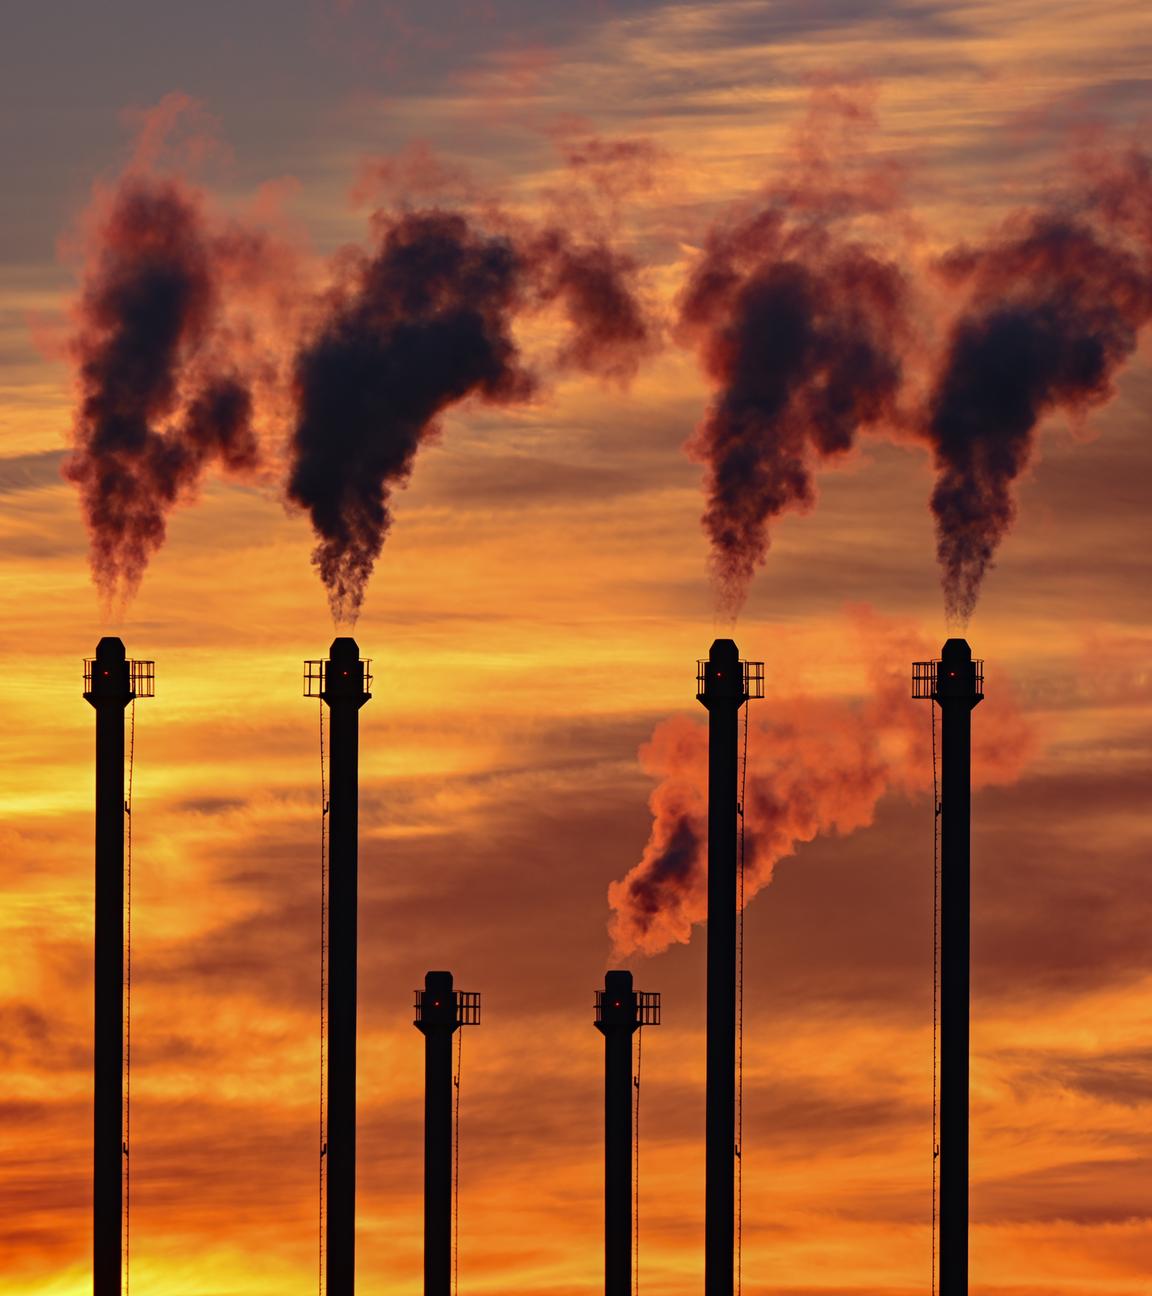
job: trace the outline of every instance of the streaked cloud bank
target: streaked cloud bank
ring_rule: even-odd
[[[264,215],[310,293],[337,248],[364,240],[366,165],[423,154],[442,169],[441,206],[484,195],[524,222],[595,208],[622,252],[645,267],[643,291],[664,333],[626,390],[569,370],[509,409],[459,404],[403,491],[356,633],[377,674],[363,722],[361,1281],[420,1290],[420,1039],[410,1024],[411,990],[437,965],[485,995],[485,1024],[464,1042],[460,1281],[477,1290],[557,1295],[595,1292],[600,1281],[600,1040],[591,1026],[591,993],[612,961],[607,891],[644,857],[658,777],[638,757],[658,727],[694,724],[694,661],[729,623],[714,617],[701,467],[682,451],[716,393],[692,352],[670,336],[679,297],[718,222],[787,170],[814,86],[845,85],[875,119],[862,148],[900,195],[881,240],[917,269],[1050,199],[1075,156],[1137,137],[1148,112],[1149,29],[1138,4],[606,4],[577,11],[519,4],[251,6],[169,13],[119,0],[110,9],[14,18],[10,94],[26,126],[1,142],[14,196],[5,207],[0,408],[0,576],[5,588],[0,1044],[4,1073],[0,1274],[13,1291],[70,1296],[89,1285],[91,711],[80,697],[80,660],[107,629],[158,664],[158,698],[137,706],[134,848],[133,1283],[137,1290],[216,1296],[313,1290],[318,1139],[319,715],[300,695],[300,659],[321,655],[332,634],[306,517],[283,508],[277,483],[291,418],[273,403],[260,429],[274,471],[245,484],[206,474],[194,506],[175,508],[130,613],[107,623],[88,579],[86,532],[73,487],[59,475],[76,409],[66,346],[80,272],[56,247],[92,195],[128,165],[141,109],[178,90],[205,105],[227,146],[198,161],[194,179],[214,213]],[[1116,376],[1114,397],[1074,426],[1049,416],[1017,486],[1018,517],[989,574],[969,636],[989,675],[976,729],[991,743],[1012,706],[1035,741],[1009,781],[986,780],[975,801],[973,1281],[981,1296],[1138,1296],[1152,1271],[1146,1085],[1152,967],[1147,943],[1152,614],[1147,533],[1152,381],[1145,342]],[[750,1292],[888,1296],[927,1288],[931,1077],[931,834],[928,711],[900,712],[912,746],[876,754],[897,771],[850,833],[801,833],[748,908],[744,1284]],[[897,434],[870,437],[819,475],[817,509],[780,519],[734,634],[746,656],[767,659],[772,683],[753,735],[769,767],[774,733],[792,719],[802,734],[878,704],[874,678],[903,679],[910,654],[891,625],[931,651],[943,638],[926,449]],[[640,1201],[642,1286],[672,1296],[698,1290],[702,1264],[703,944],[696,934],[634,964],[639,984],[664,992],[665,1026],[645,1034]],[[272,295],[255,319],[278,362],[300,330]],[[516,342],[545,359],[563,345],[564,317],[517,326]],[[608,169],[588,141],[643,141],[641,174]],[[913,317],[917,336],[943,337],[953,303],[930,296]],[[929,391],[931,365],[912,349],[909,390]]]

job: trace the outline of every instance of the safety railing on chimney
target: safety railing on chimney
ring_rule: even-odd
[[[932,699],[937,691],[940,661],[937,659],[930,661],[913,662],[912,697],[915,699]],[[972,663],[974,670],[975,693],[983,694],[984,678],[984,660],[975,658]]]
[[[150,698],[155,696],[155,662],[150,660],[131,660],[129,664],[130,676],[130,686],[134,695],[138,698]],[[84,659],[83,690],[85,694],[93,692],[93,673],[97,666],[96,659]]]
[[[458,1026],[479,1025],[481,1021],[481,992],[452,991],[456,1004],[456,1019]],[[424,990],[415,990],[415,1022],[418,1023],[424,1019],[424,997],[428,992]]]
[[[138,698],[155,697],[155,662],[150,660],[131,660],[130,665],[130,679],[132,690]]]
[[[740,665],[742,670],[745,696],[750,699],[762,699],[765,695],[765,663],[761,661],[741,661]],[[705,691],[707,660],[697,660],[697,696],[703,696]]]
[[[661,997],[660,992],[651,992],[637,991],[638,1019],[640,1025],[659,1025],[661,1017]]]
[[[661,992],[635,991],[637,1011],[636,1025],[661,1025]],[[598,989],[595,993],[595,1007],[594,1024],[601,1025],[604,1020],[603,1011],[604,1007],[605,991]]]
[[[322,697],[326,686],[326,672],[331,662],[325,660],[305,660],[304,665],[304,681],[303,696],[308,697]],[[370,692],[372,683],[371,659],[360,659],[364,672],[364,692]]]

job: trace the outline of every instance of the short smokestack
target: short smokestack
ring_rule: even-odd
[[[136,696],[151,696],[154,690],[154,663],[128,661],[122,640],[107,636],[98,642],[95,657],[84,664],[84,697],[96,711],[94,1012],[93,1267],[93,1296],[121,1296],[123,1264],[123,1170],[127,1150],[124,1125],[124,1013],[125,709]]]
[[[452,1038],[459,1027],[480,1024],[480,994],[454,991],[451,971],[428,971],[424,990],[415,992],[415,1025],[425,1039],[424,1253],[424,1296],[449,1296],[452,1288],[453,1216],[453,1105]]]
[[[604,1103],[605,1129],[605,1296],[632,1296],[632,1253],[634,1237],[632,1206],[633,1158],[633,1035],[641,1026],[660,1024],[660,995],[656,992],[635,992],[630,971],[607,971],[604,990],[596,993],[594,1025],[605,1036],[605,1080]]]
[[[948,639],[939,661],[914,664],[914,697],[930,697],[941,709],[940,858],[940,1033],[941,1060],[939,1170],[940,1205],[939,1289],[941,1296],[968,1296],[970,977],[971,885],[970,852],[971,784],[971,712],[983,697],[983,661],[973,661],[970,647],[964,639]]]
[[[327,1049],[328,1069],[326,1151],[325,1263],[327,1296],[353,1296],[355,1289],[355,1243],[358,874],[358,713],[371,696],[370,662],[361,659],[355,639],[340,636],[332,642],[329,660],[306,663],[305,695],[321,697],[329,710],[329,764],[328,843],[329,894],[327,944]]]
[[[698,699],[709,711],[708,875],[705,1296],[733,1296],[735,1118],[736,950],[738,835],[738,714],[750,695],[749,681],[756,683],[755,696],[762,696],[762,663],[742,663],[734,641],[718,638],[711,647],[709,659],[698,663]]]

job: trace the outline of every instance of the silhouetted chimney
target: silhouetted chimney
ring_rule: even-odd
[[[451,971],[427,971],[424,990],[415,992],[415,1025],[425,1037],[424,1296],[450,1296],[452,1283],[453,1121],[452,1036],[459,1027],[480,1024],[480,993],[454,991]]]
[[[123,1165],[127,1152],[124,1128],[124,1013],[125,709],[135,696],[152,696],[155,687],[153,662],[129,662],[121,639],[107,636],[99,641],[95,657],[84,662],[84,697],[96,711],[95,848],[93,1237],[93,1296],[121,1296],[123,1260]]]
[[[326,1151],[326,1296],[353,1296],[355,1289],[356,1082],[358,859],[358,712],[370,697],[370,663],[360,658],[356,640],[340,636],[332,642],[329,660],[306,662],[305,695],[321,697],[329,709],[329,762],[328,849],[329,889],[327,947],[328,957],[327,1041],[328,1073]]]
[[[763,664],[741,662],[735,642],[720,638],[713,643],[708,660],[698,662],[698,699],[709,711],[708,904],[707,929],[707,1022],[705,1296],[733,1296],[735,1116],[736,950],[738,839],[738,713],[749,698],[763,696]]]
[[[940,1030],[941,1052],[940,1123],[940,1213],[939,1296],[968,1296],[970,933],[971,929],[970,838],[971,798],[971,712],[983,697],[983,661],[973,661],[970,647],[964,639],[948,639],[939,661],[914,664],[914,696],[933,699],[941,708],[940,857]]]
[[[605,1036],[605,1080],[604,1103],[605,1129],[605,1296],[632,1296],[632,1255],[634,1222],[632,1213],[633,1145],[633,1035],[643,1025],[660,1024],[660,993],[633,991],[633,976],[628,970],[607,971],[604,990],[596,993],[594,1025]]]

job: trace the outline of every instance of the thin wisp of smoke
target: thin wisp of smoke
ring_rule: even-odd
[[[574,242],[564,231],[551,226],[526,242],[526,260],[536,285],[536,297],[541,304],[561,303],[568,326],[568,337],[555,360],[560,367],[576,369],[608,379],[626,380],[632,376],[651,339],[651,326],[635,291],[636,264],[602,238]]]
[[[911,700],[907,669],[886,665],[872,670],[868,699],[844,701],[804,697],[772,698],[751,716],[745,808],[745,899],[749,899],[770,882],[776,863],[821,834],[845,835],[872,824],[880,800],[890,792],[916,794],[930,788],[930,737],[923,705]],[[678,716],[660,723],[639,755],[644,770],[659,781],[649,800],[654,821],[641,860],[620,880],[609,886],[610,934],[618,957],[638,950],[649,956],[690,938],[692,927],[707,916],[707,724]],[[1017,777],[1035,746],[1034,728],[1013,702],[1010,690],[998,685],[997,706],[973,732],[974,786],[1010,783]],[[911,661],[918,649],[906,645],[884,658],[885,662]]]
[[[79,486],[90,532],[90,556],[95,582],[109,605],[122,605],[137,589],[149,560],[164,541],[168,513],[175,502],[193,491],[210,461],[237,472],[255,467],[259,453],[252,423],[252,400],[248,378],[224,353],[222,342],[222,281],[231,263],[260,256],[260,241],[211,228],[197,193],[175,180],[133,172],[120,181],[97,228],[77,312],[78,326],[70,347],[78,370],[79,403],[74,430],[75,449],[65,472]]]
[[[1077,417],[1111,399],[1116,374],[1136,348],[1139,330],[1152,318],[1152,194],[1148,156],[1136,152],[1104,169],[1089,191],[1053,210],[1017,214],[987,245],[960,248],[943,259],[940,269],[952,283],[965,286],[967,295],[936,374],[922,433],[933,449],[938,474],[932,500],[946,610],[951,623],[965,624],[976,606],[983,580],[1016,513],[1014,482],[1032,459],[1038,427],[1045,416],[1058,409]]]
[[[558,302],[565,310],[569,338],[557,362],[607,376],[628,376],[649,332],[633,288],[634,265],[602,240],[580,241],[556,229],[488,228],[473,215],[434,208],[377,214],[378,243],[373,253],[347,249],[338,262],[341,278],[328,296],[315,330],[298,352],[295,365],[296,414],[288,497],[308,510],[318,541],[313,555],[337,622],[354,623],[392,521],[391,494],[407,483],[421,446],[437,436],[444,411],[469,398],[504,406],[529,399],[539,382],[523,361],[514,336],[514,323],[524,313]]]

